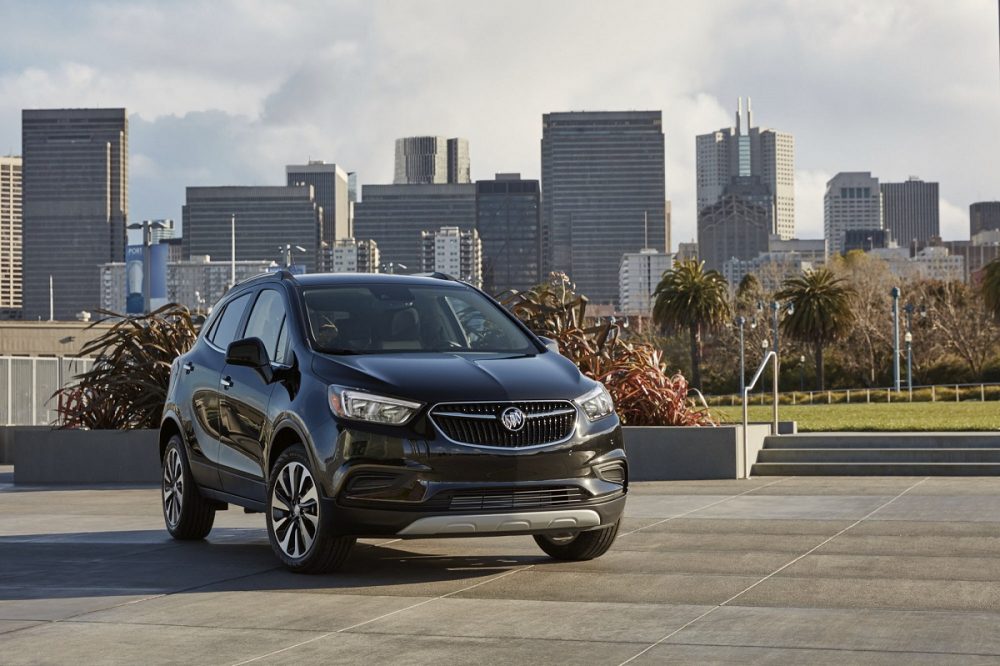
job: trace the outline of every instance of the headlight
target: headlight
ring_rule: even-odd
[[[612,398],[606,390],[603,385],[599,385],[591,391],[575,401],[591,421],[595,421],[611,414],[614,410]]]
[[[402,425],[411,419],[422,406],[422,403],[414,402],[367,393],[331,385],[328,390],[328,397],[331,410],[338,416],[345,418],[392,425]]]

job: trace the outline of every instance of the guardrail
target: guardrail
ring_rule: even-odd
[[[921,402],[1000,401],[1000,383],[940,384],[913,386],[912,390],[904,388],[897,392],[893,387],[834,389],[819,391],[794,391],[778,393],[778,401],[785,405],[833,404],[843,403],[852,404],[858,403],[895,402]],[[724,394],[705,397],[709,406],[736,406],[742,402],[740,394]],[[768,394],[774,392],[763,392],[751,397],[756,404],[767,404]]]
[[[779,394],[778,387],[779,379],[777,354],[773,351],[769,351],[764,357],[754,376],[744,389],[742,399],[742,458],[744,478],[749,478],[749,469],[747,463],[748,433],[748,401],[749,393],[757,383],[766,367],[768,362],[773,360],[772,366],[773,370],[772,388],[773,396],[772,426],[771,435],[778,435],[778,416]]]
[[[55,422],[58,417],[57,406],[52,396],[58,389],[72,384],[76,376],[90,369],[94,359],[65,357],[32,357],[0,356],[0,425],[47,425]]]

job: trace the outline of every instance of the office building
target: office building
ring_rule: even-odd
[[[924,247],[912,254],[908,248],[902,247],[883,249],[876,248],[869,254],[884,260],[893,274],[902,280],[931,280],[947,282],[966,280],[965,257],[960,254],[952,254],[947,247],[933,245]]]
[[[518,173],[506,174],[500,173],[492,180],[481,180],[476,182],[476,226],[482,245],[482,269],[484,290],[494,295],[510,290],[525,291],[542,282],[542,246],[539,181],[535,180],[523,180]]]
[[[78,311],[95,311],[101,304],[101,290],[98,267],[104,263],[124,260],[128,203],[128,122],[125,108],[111,109],[75,109],[23,110],[22,116],[23,171],[22,270],[23,315],[25,319],[50,318],[50,277],[53,289],[53,316],[60,320],[73,319]]]
[[[237,261],[284,261],[286,244],[292,246],[292,263],[310,273],[325,270],[321,242],[323,235],[323,209],[316,203],[311,185],[295,186],[251,186],[187,187],[186,203],[183,207],[183,256],[188,259],[209,254],[217,260],[229,260],[232,255],[232,218],[235,214],[235,257]]]
[[[914,242],[925,243],[934,237],[940,236],[939,203],[939,184],[935,182],[925,182],[912,175],[907,181],[899,183],[881,183],[883,214],[883,224],[898,244],[908,246]]]
[[[320,160],[301,165],[286,165],[287,186],[312,185],[315,201],[323,210],[323,241],[327,247],[333,247],[335,240],[352,237],[351,220],[350,178],[348,173],[336,164],[328,164]]]
[[[471,182],[469,148],[467,139],[457,138],[448,139],[438,136],[400,137],[395,144],[395,163],[394,184],[466,184]]]
[[[824,235],[827,241],[828,251],[832,254],[842,254],[845,249],[845,232],[852,229],[879,230],[884,228],[883,218],[882,197],[878,179],[872,176],[870,172],[841,172],[828,181],[824,198]]]
[[[22,302],[22,161],[20,157],[0,157],[0,319],[20,319]]]
[[[380,273],[380,253],[376,242],[371,240],[357,240],[353,238],[336,240],[332,250],[332,256],[329,264],[333,273]]]
[[[842,253],[845,254],[853,250],[859,250],[867,252],[877,248],[888,248],[896,246],[888,229],[848,229],[844,231]]]
[[[750,260],[767,251],[772,228],[772,213],[767,207],[735,194],[727,194],[715,203],[701,209],[698,214],[698,250],[700,260],[704,262],[706,270],[721,271],[729,259]]]
[[[541,143],[542,173],[543,275],[556,270],[567,273],[579,292],[589,297],[594,304],[614,304],[618,297],[618,271],[622,255],[637,248],[652,247],[666,252],[664,141],[661,111],[627,111],[623,112],[565,112],[544,114]]]
[[[970,238],[982,231],[1000,229],[1000,201],[985,201],[983,202],[977,202],[970,205]]]
[[[699,255],[698,244],[695,240],[690,242],[680,242],[678,245],[678,250],[674,257],[675,263],[690,260],[699,260]]]
[[[738,102],[735,127],[724,128],[712,133],[696,136],[697,205],[699,211],[718,202],[724,195],[734,193],[729,190],[734,178],[746,178],[755,177],[763,188],[772,212],[773,227],[769,233],[775,233],[785,239],[794,237],[794,140],[791,134],[753,126],[751,103],[748,97],[745,120],[740,97]]]
[[[229,289],[232,268],[231,261],[213,261],[210,256],[196,256],[188,260],[167,262],[167,298],[169,302],[181,304],[194,313],[207,314]],[[101,309],[117,313],[125,312],[127,287],[126,264],[122,262],[109,262],[99,267],[101,290]],[[271,261],[236,261],[235,268],[237,282],[275,269],[277,265]]]
[[[421,272],[438,272],[447,274],[465,281],[477,287],[482,287],[482,248],[477,229],[462,230],[457,227],[442,227],[435,231],[425,231],[421,232],[422,249]]]
[[[774,292],[781,288],[787,278],[800,275],[815,268],[818,264],[807,255],[794,252],[769,252],[763,253],[752,259],[744,259],[732,258],[725,262],[720,272],[729,284],[731,289],[736,289],[746,274],[752,274],[756,276],[765,292]]]
[[[619,309],[621,313],[630,316],[651,316],[653,302],[652,295],[664,273],[673,267],[673,257],[668,253],[660,253],[656,248],[644,248],[638,252],[624,253],[619,268]]]
[[[421,232],[443,226],[454,226],[466,231],[476,227],[476,186],[472,184],[456,184],[426,185],[363,185],[362,199],[355,207],[355,237],[375,240],[378,245],[384,272],[407,273],[419,272],[422,260]]]

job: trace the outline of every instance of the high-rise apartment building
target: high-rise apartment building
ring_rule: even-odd
[[[394,184],[457,184],[470,183],[470,162],[468,140],[461,138],[446,139],[438,136],[400,137],[395,144],[395,161]]]
[[[421,270],[422,252],[421,231],[452,225],[465,231],[474,228],[476,223],[476,186],[472,184],[427,185],[362,185],[362,199],[355,207],[355,237],[374,240],[378,244],[382,263],[391,266],[391,272],[417,272]]]
[[[22,161],[20,157],[0,157],[0,319],[20,318],[22,302]]]
[[[664,140],[661,111],[626,111],[622,112],[560,112],[544,114],[541,143],[542,173],[543,275],[555,270],[567,273],[580,291],[597,304],[613,304],[618,298],[618,271],[622,255],[647,246],[666,251]]]
[[[232,218],[235,214],[235,257],[237,261],[284,261],[284,247],[292,245],[292,264],[304,266],[307,273],[325,270],[321,241],[323,229],[322,208],[316,203],[311,185],[293,186],[251,186],[187,187],[183,214],[183,256],[187,259],[208,254],[216,260],[229,260],[232,256],[233,229]]]
[[[324,227],[322,240],[328,248],[332,248],[335,240],[352,237],[351,216],[350,179],[348,172],[337,165],[318,160],[302,165],[286,165],[287,186],[312,185],[316,202],[323,210]]]
[[[476,229],[463,230],[457,227],[442,227],[435,231],[422,231],[421,236],[423,253],[421,263],[423,272],[441,272],[470,283],[477,287],[482,287],[482,248],[480,239]]]
[[[342,273],[380,273],[380,253],[376,242],[372,240],[357,240],[353,238],[339,239],[334,243],[330,264],[332,272]]]
[[[728,191],[734,179],[756,177],[769,196],[772,210],[772,231],[785,239],[793,238],[795,232],[794,197],[794,140],[791,134],[753,126],[751,103],[748,97],[745,121],[740,97],[737,110],[735,127],[726,128],[696,137],[697,204],[699,211],[718,202]]]
[[[23,187],[22,255],[23,261],[23,315],[24,319],[49,318],[51,276],[54,318],[64,320],[72,319],[77,312],[96,310],[102,302],[98,266],[108,262],[124,260],[128,203],[128,122],[125,108],[110,109],[72,109],[26,110],[22,111]]]
[[[912,176],[907,181],[899,183],[882,183],[880,186],[882,198],[884,228],[889,231],[896,242],[902,246],[908,246],[916,240],[919,245],[928,242],[931,238],[940,236],[939,206],[939,184],[935,182],[926,182]]]
[[[983,202],[977,202],[970,205],[970,239],[983,231],[995,230],[1000,229],[1000,201],[985,201]]]
[[[524,291],[542,282],[542,236],[540,212],[540,189],[538,180],[523,180],[518,173],[500,173],[492,180],[481,180],[476,182],[476,228],[482,243],[482,259],[483,289],[494,295],[511,289]]]
[[[652,295],[665,271],[671,270],[674,258],[668,253],[660,253],[656,248],[644,248],[638,252],[624,253],[619,268],[619,309],[623,314],[631,316],[651,316],[653,301]]]
[[[878,179],[872,176],[870,172],[840,172],[828,181],[824,198],[824,236],[827,241],[828,250],[832,255],[841,254],[845,249],[845,232],[850,229],[879,230],[884,229],[883,218],[882,196]]]

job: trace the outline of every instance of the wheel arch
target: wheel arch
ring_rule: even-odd
[[[176,417],[172,414],[168,414],[161,423],[159,434],[159,454],[160,460],[162,460],[168,443],[174,435],[180,436],[183,444],[184,440],[181,427]]]

